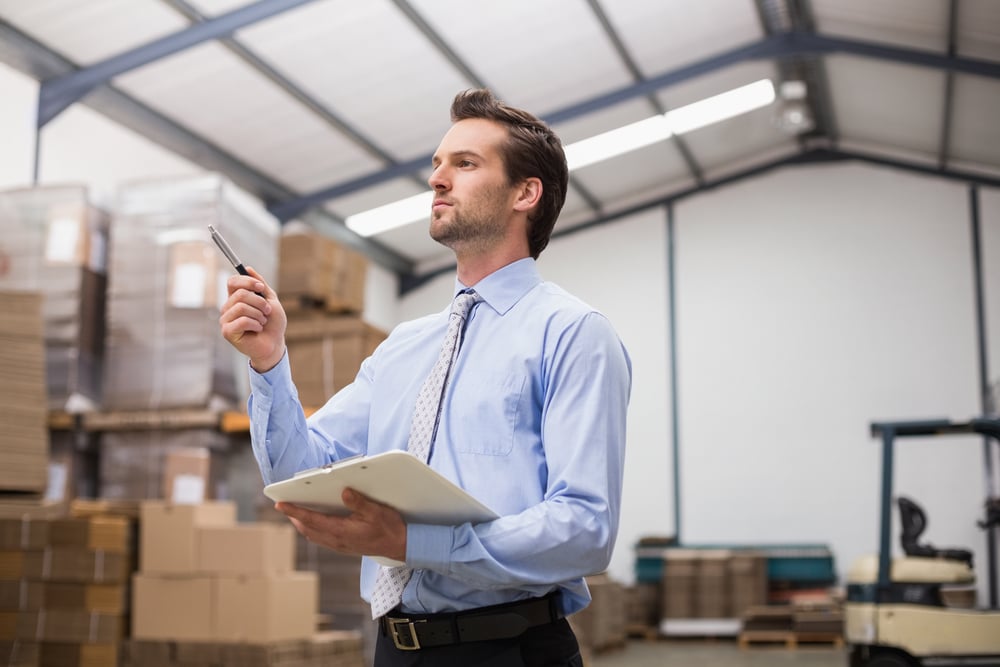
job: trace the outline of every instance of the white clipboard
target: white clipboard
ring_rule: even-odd
[[[272,500],[292,503],[310,509],[329,514],[348,514],[341,500],[342,491],[349,487],[376,501],[390,506],[399,511],[406,522],[440,525],[458,525],[466,522],[479,523],[496,519],[498,515],[459,487],[408,452],[397,450],[368,457],[355,457],[299,473],[292,478],[270,484],[264,488],[264,494]]]

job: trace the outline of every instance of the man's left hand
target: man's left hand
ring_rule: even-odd
[[[286,515],[301,534],[309,541],[342,553],[354,555],[380,556],[399,561],[405,561],[406,551],[406,525],[398,511],[386,505],[378,503],[351,489],[344,489],[341,500],[351,513],[345,516],[335,516],[309,510],[291,503],[279,502],[274,507]]]

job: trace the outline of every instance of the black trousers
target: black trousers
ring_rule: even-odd
[[[575,635],[565,619],[560,619],[551,623],[530,628],[521,635],[514,638],[463,643],[409,651],[397,649],[391,637],[380,629],[377,633],[374,667],[582,667],[583,663]]]

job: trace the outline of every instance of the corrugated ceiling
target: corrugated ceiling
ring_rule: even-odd
[[[761,79],[806,81],[815,128],[805,134],[787,133],[774,122],[779,103],[574,172],[569,196],[557,233],[608,219],[637,204],[652,203],[793,159],[873,159],[959,178],[1000,185],[1000,3],[990,0],[707,0],[680,2],[633,0],[510,0],[500,3],[471,3],[466,0],[266,0],[250,3],[237,0],[0,0],[0,58],[42,80],[44,93],[65,93],[68,79],[124,62],[77,103],[90,104],[259,194],[280,216],[304,218],[362,249],[405,276],[449,261],[450,253],[428,239],[423,223],[363,240],[340,225],[345,216],[426,190],[427,161],[449,124],[447,107],[457,90],[486,85],[507,101],[548,118],[568,143]],[[215,27],[248,10],[265,10],[269,16],[146,62],[153,46],[177,45],[197,27]]]

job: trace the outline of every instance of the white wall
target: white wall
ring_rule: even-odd
[[[842,573],[853,559],[876,548],[881,447],[867,430],[877,420],[969,417],[979,412],[979,400],[967,187],[961,184],[863,166],[847,165],[786,170],[684,201],[677,208],[678,340],[683,526],[687,541],[828,542],[833,546]],[[897,440],[896,492],[912,495],[929,513],[927,540],[938,545],[975,546],[979,563],[985,563],[983,534],[974,527],[984,495],[980,439],[967,437]],[[993,271],[990,304],[1000,303],[1000,282]]]
[[[871,421],[934,418],[964,419],[979,412],[968,187],[962,184],[889,169],[852,164],[782,170],[675,203],[675,224],[682,538],[689,543],[829,543],[842,577],[854,559],[877,548],[881,444],[868,433]],[[541,273],[607,313],[631,351],[635,368],[635,387],[630,408],[624,516],[611,572],[620,579],[633,579],[634,546],[641,536],[674,533],[670,452],[665,215],[660,210],[553,241],[540,260]],[[897,440],[896,493],[910,494],[929,514],[928,542],[974,548],[979,565],[985,563],[984,534],[975,527],[984,494],[981,440],[967,436]],[[1000,192],[981,187],[983,241],[993,378],[999,378],[1000,326]],[[444,307],[453,277],[446,275],[401,300],[400,317],[412,317]]]
[[[34,137],[33,130],[36,107],[35,101],[39,84],[0,63],[0,146],[0,187],[18,186],[30,183],[32,176],[32,158],[34,147]]]

